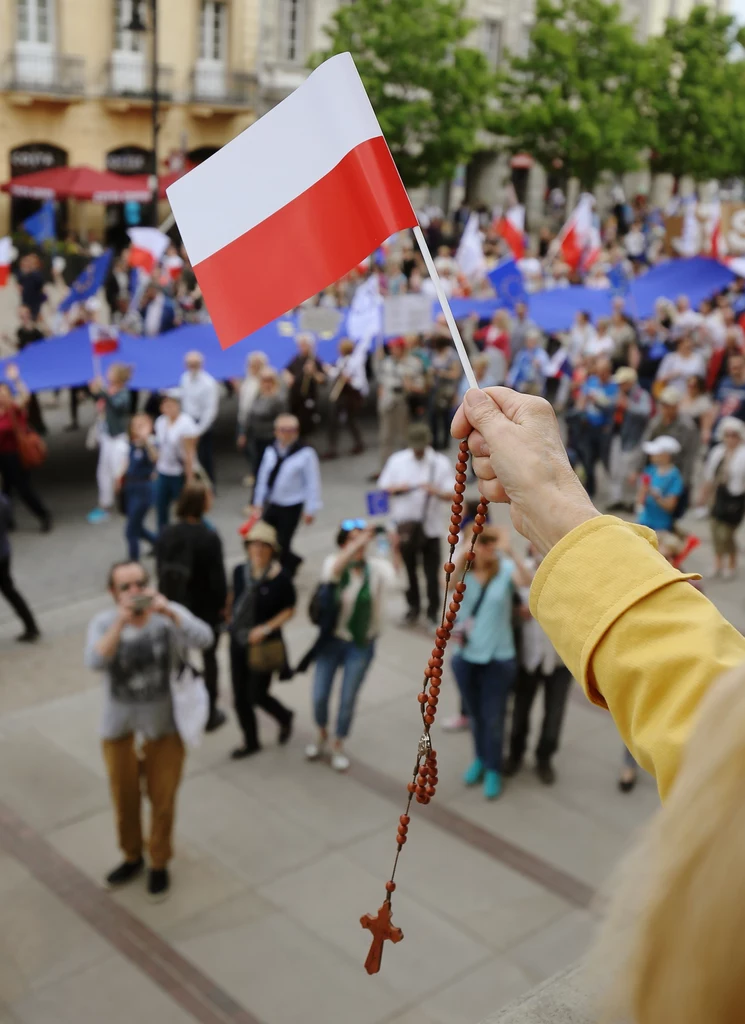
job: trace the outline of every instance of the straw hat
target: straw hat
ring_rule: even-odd
[[[258,520],[251,528],[248,532],[243,543],[247,545],[253,542],[261,542],[272,547],[274,551],[278,553],[280,549],[275,528],[269,524],[262,520]]]

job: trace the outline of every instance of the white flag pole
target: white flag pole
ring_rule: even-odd
[[[447,298],[426,241],[420,226],[418,225],[412,229],[432,281],[466,377],[471,388],[479,387],[465,347],[454,318]]]

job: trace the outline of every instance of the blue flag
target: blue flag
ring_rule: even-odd
[[[373,491],[366,494],[367,509],[369,516],[386,515],[389,510],[388,494],[384,491]]]
[[[39,244],[56,237],[56,232],[54,203],[48,199],[37,212],[22,222],[22,228]]]
[[[498,298],[506,307],[513,308],[517,302],[527,302],[527,295],[525,291],[522,274],[515,259],[508,259],[499,264],[491,271],[487,275],[495,291]]]
[[[73,283],[69,293],[60,303],[58,308],[60,312],[65,312],[74,304],[85,300],[95,295],[98,290],[103,284],[107,277],[113,253],[111,249],[107,249],[97,258],[91,261]]]
[[[611,292],[613,296],[625,297],[630,292],[630,283],[622,263],[614,265],[607,273],[611,288]]]

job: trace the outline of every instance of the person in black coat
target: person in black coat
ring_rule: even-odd
[[[281,676],[288,671],[281,630],[283,625],[295,614],[296,592],[292,580],[278,560],[280,549],[275,528],[259,519],[245,537],[247,561],[235,567],[233,579],[232,609],[230,626],[231,642],[231,670],[236,713],[244,735],[244,744],[232,752],[232,757],[240,760],[261,750],[254,708],[259,706],[279,723],[279,744],[286,744],[291,736],[294,713],[269,693],[273,674],[278,671]]]
[[[219,687],[217,657],[217,648],[225,615],[227,596],[227,584],[221,539],[215,529],[203,520],[212,504],[212,492],[203,481],[194,481],[183,489],[176,507],[177,521],[163,529],[156,543],[156,554],[159,589],[168,599],[182,604],[197,617],[212,627],[214,638],[212,645],[203,651],[203,675],[210,702],[210,712],[205,731],[214,731],[226,722],[226,715],[218,706]]]

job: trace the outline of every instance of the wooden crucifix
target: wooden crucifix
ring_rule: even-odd
[[[367,914],[361,917],[360,922],[363,928],[370,930],[373,936],[370,948],[365,964],[365,968],[368,974],[374,974],[379,972],[381,967],[383,947],[384,941],[388,939],[394,943],[400,942],[403,938],[403,933],[400,928],[393,926],[391,922],[391,905],[387,899],[380,908],[376,917]]]

